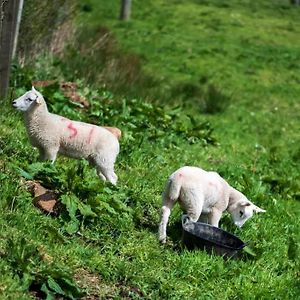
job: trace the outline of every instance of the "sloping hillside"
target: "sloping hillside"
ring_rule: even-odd
[[[0,132],[0,176],[1,180],[0,247],[0,294],[3,299],[55,298],[60,296],[71,299],[146,299],[298,299],[300,291],[299,270],[299,233],[300,199],[299,163],[300,159],[299,136],[299,84],[300,32],[299,9],[281,1],[258,1],[234,0],[227,4],[220,0],[202,1],[198,0],[178,1],[155,0],[148,3],[133,1],[132,21],[125,23],[118,20],[119,1],[89,0],[81,3],[81,14],[76,18],[77,42],[67,48],[63,57],[42,56],[36,63],[26,67],[14,66],[12,84],[16,97],[30,88],[31,80],[54,80],[51,85],[39,89],[44,95],[51,111],[70,118],[103,125],[117,126],[122,130],[121,149],[116,165],[119,181],[117,187],[100,181],[88,163],[60,157],[54,165],[38,162],[38,153],[29,144],[20,113],[13,110],[9,98],[2,109]],[[162,245],[157,242],[157,229],[162,193],[166,179],[174,170],[184,165],[193,165],[217,171],[256,204],[268,211],[264,214],[256,215],[239,230],[225,213],[220,226],[249,243],[249,249],[240,260],[228,260],[200,251],[187,251],[180,243],[181,231],[179,206],[173,209],[168,228],[168,244]],[[60,205],[54,214],[44,214],[32,204],[32,197],[25,184],[31,179],[58,193]],[[76,81],[78,93],[90,103],[89,107],[70,100],[59,86],[59,81]]]

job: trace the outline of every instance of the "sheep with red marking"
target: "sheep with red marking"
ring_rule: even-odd
[[[258,207],[246,198],[243,194],[232,187],[216,172],[209,172],[197,167],[186,166],[177,170],[170,176],[165,188],[163,196],[161,215],[161,219],[159,227],[159,240],[164,243],[166,240],[166,230],[169,217],[173,206],[178,201],[183,210],[185,210],[190,219],[195,222],[199,219],[212,225],[218,227],[223,211],[227,210],[231,214],[234,224],[240,227],[250,218],[252,217],[253,213],[265,212],[266,211]]]
[[[17,99],[13,101],[13,107],[23,112],[26,127],[30,142],[34,147],[38,148],[41,160],[50,160],[54,163],[58,153],[70,157],[79,159],[83,158],[87,160],[96,168],[98,176],[103,180],[107,180],[115,185],[117,182],[117,176],[114,171],[114,166],[119,150],[119,145],[118,138],[120,135],[120,130],[116,128],[106,128],[82,122],[74,121],[58,115],[49,112],[45,101],[41,93],[33,88]]]

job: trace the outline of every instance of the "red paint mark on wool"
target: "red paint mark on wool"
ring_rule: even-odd
[[[88,143],[91,144],[91,143],[93,132],[95,128],[93,127],[89,132],[88,139]]]
[[[74,138],[77,134],[77,129],[74,127],[72,122],[69,123],[67,128],[71,131],[72,131],[72,134],[68,137],[70,138]]]
[[[180,177],[183,177],[183,174],[182,173],[178,173],[179,178]]]
[[[71,134],[69,137],[70,138],[72,138],[76,136],[77,134],[77,130],[73,125],[72,121],[69,120],[69,119],[62,117],[61,116],[61,121],[66,122],[68,122],[69,123],[67,127],[72,133]]]

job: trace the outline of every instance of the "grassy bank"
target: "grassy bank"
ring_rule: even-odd
[[[41,89],[47,100],[50,110],[78,120],[119,127],[122,131],[121,150],[116,166],[119,182],[117,188],[99,181],[94,171],[85,162],[59,158],[53,167],[48,163],[37,163],[37,154],[29,144],[20,114],[12,110],[9,98],[5,103],[1,116],[0,139],[1,217],[0,250],[1,258],[0,292],[3,299],[28,299],[32,297],[55,297],[59,295],[69,298],[89,297],[97,299],[219,299],[298,299],[300,290],[299,271],[299,218],[300,214],[299,191],[299,162],[300,158],[298,109],[299,81],[298,67],[300,52],[298,10],[280,1],[263,1],[258,4],[247,1],[233,1],[225,5],[220,1],[154,1],[146,5],[141,2],[133,2],[132,21],[125,23],[118,21],[118,3],[87,0],[77,21],[82,47],[75,51],[70,46],[63,58],[56,58],[49,62],[42,59],[32,70],[17,68],[14,72],[13,84],[17,96],[30,87],[30,79],[54,79],[77,80],[78,92],[90,101],[91,107],[85,108],[67,99],[55,85]],[[180,209],[176,207],[171,216],[168,230],[169,242],[164,247],[158,243],[156,232],[159,219],[160,197],[166,178],[182,165],[197,165],[209,170],[216,170],[232,185],[247,195],[254,203],[267,210],[267,214],[255,216],[241,229],[235,228],[227,214],[223,216],[220,226],[248,242],[255,255],[244,255],[242,260],[227,260],[199,251],[189,252],[180,245]],[[33,206],[30,193],[26,190],[24,182],[33,179],[56,191],[63,205],[58,215],[45,215]],[[103,42],[104,35],[112,37]],[[87,45],[94,45],[91,51]],[[98,32],[99,36],[90,33]]]

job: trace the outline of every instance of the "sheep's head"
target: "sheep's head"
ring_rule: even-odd
[[[257,213],[264,212],[266,211],[262,209],[255,205],[250,201],[246,198],[240,200],[232,206],[229,210],[230,213],[232,217],[234,224],[239,227],[242,227],[245,222],[253,216],[253,213]]]
[[[24,112],[31,110],[34,106],[39,105],[42,103],[43,96],[42,98],[42,96],[33,86],[31,90],[26,92],[25,94],[18,98],[13,101],[13,107],[21,111],[25,111]]]

